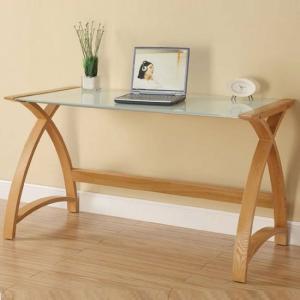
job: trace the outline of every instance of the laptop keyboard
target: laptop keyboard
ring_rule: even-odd
[[[174,97],[178,97],[179,96],[171,95],[161,95],[143,94],[137,94],[131,93],[133,94],[128,94],[121,97],[124,99],[140,100],[151,101],[170,101],[174,99]]]
[[[147,94],[139,94],[131,93],[115,98],[115,102],[120,103],[129,104],[158,105],[170,105],[175,104],[184,100],[185,100],[185,95],[167,95]]]

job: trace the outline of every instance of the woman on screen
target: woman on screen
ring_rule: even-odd
[[[156,89],[160,88],[160,86],[158,82],[153,78],[154,70],[154,66],[151,62],[144,60],[139,69],[138,77],[139,81],[139,87],[143,89]]]

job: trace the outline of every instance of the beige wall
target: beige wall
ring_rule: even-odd
[[[136,45],[183,45],[191,48],[189,91],[194,92],[218,94],[228,94],[226,85],[231,79],[241,76],[255,77],[263,83],[262,95],[267,96],[300,98],[300,0],[288,0],[118,0],[0,0],[0,34],[1,38],[0,57],[1,78],[0,83],[0,98],[4,95],[81,83],[81,53],[73,28],[76,21],[89,19],[104,20],[106,31],[101,51],[101,74],[103,87],[118,88],[127,88],[130,83],[131,60],[132,48]],[[137,174],[241,186],[245,183],[248,168],[255,145],[256,138],[249,125],[239,120],[233,120],[125,112],[116,112],[87,109],[62,108],[57,114],[56,119],[62,131],[76,166],[100,168]],[[21,105],[0,101],[0,179],[8,180],[12,178],[22,146],[33,123],[33,117]],[[279,132],[278,143],[282,156],[283,165],[287,180],[290,219],[300,220],[300,117],[300,106],[297,102],[296,108],[289,112]],[[54,152],[46,137],[39,148],[28,178],[28,182],[46,185],[62,186],[62,179]],[[82,189],[162,201],[234,211],[238,211],[238,206],[204,200],[92,186],[82,185]],[[267,176],[262,184],[265,189],[270,189]],[[270,215],[270,210],[259,210],[260,215]]]

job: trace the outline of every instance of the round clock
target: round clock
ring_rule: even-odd
[[[239,78],[234,80],[230,83],[230,90],[233,96],[232,95],[232,100],[236,101],[236,97],[247,97],[251,100],[253,100],[253,93],[254,95],[257,89],[257,83],[252,80],[244,78]]]

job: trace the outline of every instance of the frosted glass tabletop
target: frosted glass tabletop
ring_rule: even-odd
[[[50,104],[56,104],[68,106],[121,110],[147,112],[151,112],[173,114],[207,116],[231,118],[238,118],[240,114],[252,111],[271,103],[276,102],[276,99],[260,99],[258,98],[251,102],[246,98],[237,99],[237,103],[231,103],[230,96],[192,95],[188,95],[185,101],[171,106],[148,105],[128,104],[123,104],[115,103],[114,99],[119,96],[126,94],[129,91],[115,90],[86,91],[79,88],[78,88],[29,96],[18,97],[14,100],[19,101],[39,103]]]

